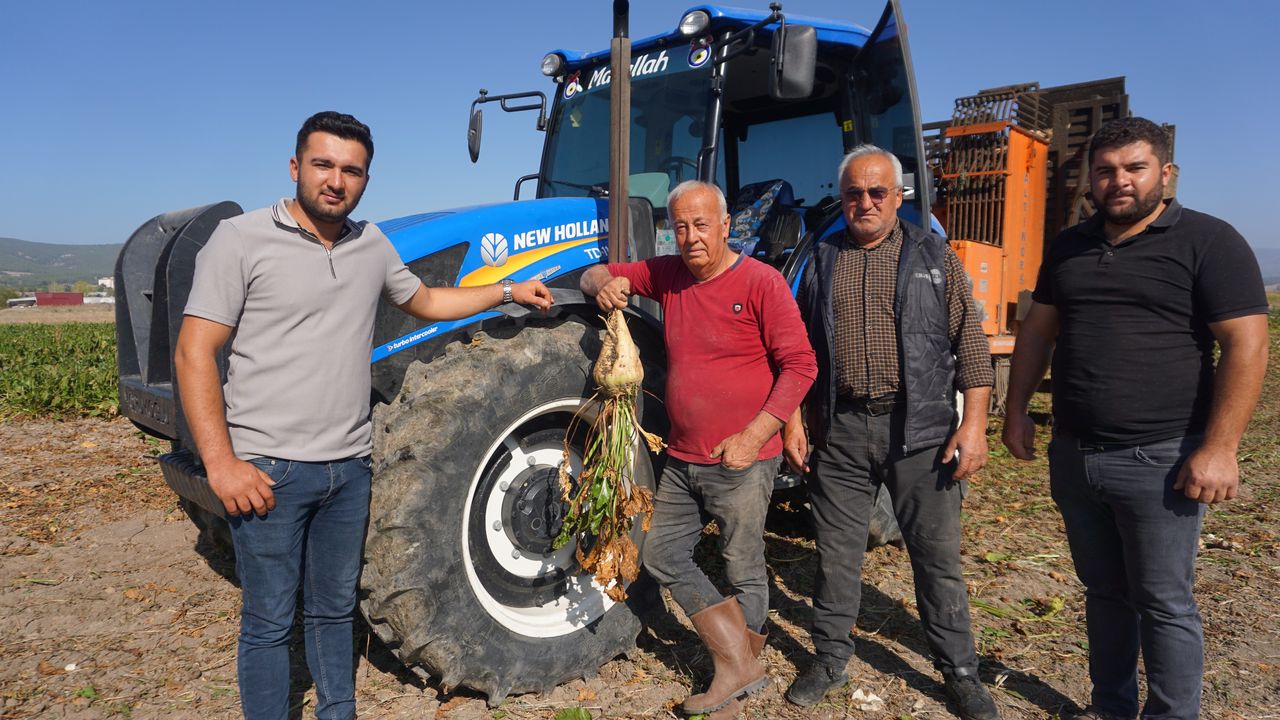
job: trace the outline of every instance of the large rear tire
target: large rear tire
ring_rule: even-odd
[[[480,334],[469,344],[455,343],[433,362],[411,364],[397,400],[374,411],[374,481],[362,586],[362,609],[372,630],[404,664],[440,678],[446,689],[461,686],[484,692],[495,705],[511,692],[542,691],[575,678],[594,675],[600,665],[633,647],[641,626],[637,615],[657,598],[652,582],[644,578],[631,585],[627,603],[614,603],[576,562],[572,545],[554,551],[551,546],[564,514],[557,475],[566,427],[594,389],[589,369],[600,348],[599,330],[571,320],[548,326],[530,326],[503,336]],[[636,481],[652,489],[655,475],[646,451],[637,447]],[[581,433],[571,446],[571,465],[581,469]]]

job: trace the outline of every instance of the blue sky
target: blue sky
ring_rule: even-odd
[[[0,236],[55,243],[122,243],[138,225],[158,213],[228,199],[256,208],[293,192],[286,169],[297,127],[308,114],[324,108],[351,112],[372,127],[377,147],[371,184],[356,216],[373,220],[509,198],[515,178],[536,171],[542,140],[530,114],[507,115],[487,109],[481,163],[470,164],[464,141],[468,106],[481,86],[495,93],[550,88],[537,67],[543,54],[558,47],[593,51],[609,44],[612,2],[367,2],[232,0],[198,3],[179,0],[0,2],[0,159]],[[953,99],[989,87],[1032,81],[1048,86],[1125,75],[1134,113],[1176,125],[1180,199],[1184,204],[1228,219],[1257,247],[1280,247],[1280,233],[1270,215],[1280,157],[1274,122],[1280,115],[1280,3],[1233,0],[1021,2],[903,0],[924,121],[949,118]],[[874,24],[884,6],[879,0],[786,0],[784,12]],[[671,30],[693,0],[633,0],[633,38]],[[735,0],[734,5],[764,9],[767,0]]]

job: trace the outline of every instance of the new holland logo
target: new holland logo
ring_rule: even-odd
[[[739,314],[743,309],[743,305],[740,303],[735,303],[732,305],[732,309],[735,314]]]
[[[481,256],[484,263],[489,266],[498,267],[506,263],[509,251],[507,238],[498,233],[487,233],[481,239]]]

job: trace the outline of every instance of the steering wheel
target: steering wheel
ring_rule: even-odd
[[[659,168],[671,176],[673,186],[687,179],[692,179],[696,178],[698,173],[698,166],[695,160],[682,156],[676,156],[672,155],[659,162]],[[685,166],[691,169],[691,175],[687,178],[683,175]]]

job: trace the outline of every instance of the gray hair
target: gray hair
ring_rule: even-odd
[[[900,161],[894,154],[875,145],[869,143],[865,143],[856,147],[844,157],[839,166],[837,174],[837,186],[842,182],[847,168],[854,159],[869,155],[880,155],[888,158],[893,168],[897,188],[903,188],[904,183],[902,166]]]
[[[717,199],[719,216],[722,217],[728,214],[727,202],[723,192],[716,184],[698,180],[687,180],[679,184],[668,193],[666,204],[668,208],[682,197],[689,192],[700,188],[713,191]]]

